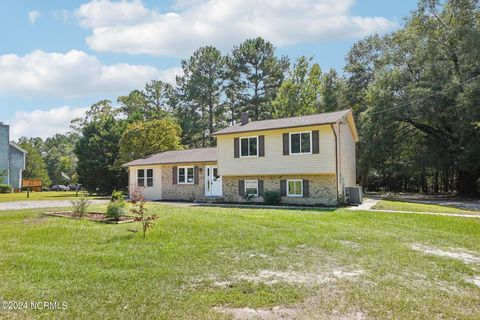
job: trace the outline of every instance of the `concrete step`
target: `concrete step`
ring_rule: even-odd
[[[194,200],[194,203],[219,203],[224,202],[224,198],[223,197],[213,196],[203,196],[205,197],[201,197]]]

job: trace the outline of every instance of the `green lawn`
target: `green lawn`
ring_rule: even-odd
[[[0,202],[20,201],[39,200],[70,200],[76,198],[76,191],[46,191],[44,192],[30,192],[29,198],[27,198],[27,192],[18,193],[0,194]],[[80,192],[79,195],[86,194],[85,192]]]
[[[476,214],[480,215],[480,211],[473,211],[450,206],[427,204],[416,203],[400,201],[380,200],[372,209],[385,210],[412,211],[415,212],[428,212],[443,213],[466,214]]]
[[[139,224],[109,225],[63,218],[39,216],[40,210],[0,212],[0,300],[13,301],[55,301],[67,303],[67,310],[46,310],[0,311],[0,318],[89,319],[225,319],[229,316],[214,309],[219,306],[235,308],[271,309],[276,306],[288,308],[300,319],[316,318],[415,319],[449,318],[480,319],[480,288],[471,282],[480,272],[480,230],[480,219],[408,214],[401,215],[341,210],[320,212],[310,211],[243,209],[200,207],[187,208],[150,204],[150,212],[158,214],[160,218],[145,240],[131,229],[140,230]],[[437,250],[470,256],[474,262],[433,254]],[[412,245],[422,248],[430,253],[412,249]]]

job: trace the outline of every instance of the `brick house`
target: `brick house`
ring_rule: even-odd
[[[239,202],[248,201],[261,202],[265,191],[280,191],[284,203],[318,205],[335,205],[339,197],[345,194],[345,188],[356,186],[356,175],[355,144],[359,139],[351,109],[335,112],[280,119],[257,121],[248,121],[248,117],[243,114],[241,123],[218,131],[213,135],[217,140],[217,147],[163,152],[146,158],[133,161],[124,165],[129,169],[129,188],[141,187],[148,200],[198,200],[210,197],[217,197],[229,202]]]

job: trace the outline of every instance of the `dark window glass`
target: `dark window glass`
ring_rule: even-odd
[[[179,168],[178,171],[178,183],[184,183],[186,182],[185,175],[185,168]]]
[[[145,178],[145,173],[144,169],[139,169],[137,172],[137,185],[140,187],[144,187],[145,185],[145,181],[144,176]]]
[[[300,134],[291,134],[291,153],[300,153]]]
[[[303,133],[297,133],[291,134],[291,153],[293,154],[310,153],[311,149],[310,132],[307,132]]]
[[[257,137],[252,137],[250,138],[242,138],[240,139],[241,143],[241,155],[242,157],[251,156],[257,156],[258,154],[257,149],[257,145],[258,141]]]
[[[249,149],[248,146],[248,139],[241,139],[241,156],[248,156]]]
[[[147,185],[148,187],[152,187],[153,185],[153,169],[147,169]]]
[[[301,152],[304,153],[310,153],[310,147],[311,149],[310,142],[310,133],[302,133],[301,136]]]
[[[249,155],[252,156],[256,156],[257,154],[257,138],[255,137],[253,138],[249,138]]]
[[[187,167],[187,182],[189,183],[193,183],[194,181],[194,169],[193,167],[189,167],[188,169]]]

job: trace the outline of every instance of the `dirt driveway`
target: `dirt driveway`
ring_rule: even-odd
[[[386,200],[403,201],[418,203],[440,205],[457,207],[462,209],[473,210],[480,210],[480,199],[472,199],[460,198],[452,196],[440,195],[431,195],[409,194],[388,194],[384,195],[374,194],[367,194],[369,198],[381,200],[382,199]]]

